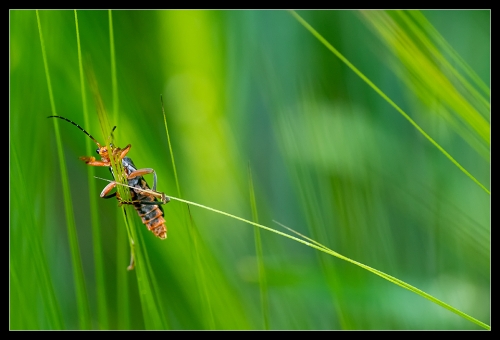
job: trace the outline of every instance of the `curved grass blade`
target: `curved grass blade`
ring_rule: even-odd
[[[490,330],[490,326],[447,304],[427,293],[405,282],[383,272],[342,255],[313,240],[306,238],[308,241],[301,239],[268,227],[242,218],[198,203],[171,196],[169,196],[170,199],[189,204],[195,206],[220,214],[227,216],[232,218],[255,226],[269,231],[293,240],[338,258],[356,265],[377,275],[395,284],[413,292],[437,304],[462,317],[476,324],[485,329]],[[160,198],[166,194],[163,193],[155,192],[150,190],[143,190]],[[109,182],[109,180],[97,177],[96,178]],[[123,186],[128,187],[128,185]]]
[[[405,282],[383,272],[348,258],[332,250],[318,242],[307,237],[280,223],[276,221],[273,221],[281,226],[311,242],[315,245],[319,247],[325,252],[331,255],[344,260],[350,262],[379,276],[393,283],[411,291],[439,305],[464,318],[490,331],[490,326],[472,317],[445,303],[425,292]]]
[[[70,247],[73,272],[77,300],[78,316],[80,328],[85,329],[91,329],[90,310],[81,261],[75,222],[72,204],[67,171],[65,164],[64,155],[57,120],[53,120],[55,131],[60,168],[66,219]],[[47,82],[52,115],[57,115],[50,77],[43,36],[39,13],[37,9],[36,13],[44,66]]]
[[[351,63],[306,21],[293,10],[290,12],[298,22],[304,26],[307,30],[344,63],[364,81],[376,92],[393,107],[405,118],[428,140],[465,174],[486,192],[490,195],[490,191],[462,166],[431,137],[407,114],[383,92]]]
[[[239,217],[231,214],[196,203],[170,196],[168,198],[186,203],[218,213],[241,221],[258,227],[272,232],[291,239],[295,241],[316,249],[328,254],[356,265],[377,275],[395,284],[411,291],[437,304],[462,317],[476,324],[485,329],[490,330],[490,326],[447,304],[427,293],[405,282],[387,274],[344,256],[314,241],[308,242],[290,235],[265,226]]]

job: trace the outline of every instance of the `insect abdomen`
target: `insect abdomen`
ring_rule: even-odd
[[[167,237],[167,233],[166,222],[163,216],[163,210],[160,205],[151,205],[147,204],[135,203],[134,206],[142,220],[143,224],[147,226],[148,230],[152,231],[155,235],[161,239],[165,239]],[[138,193],[131,189],[132,199],[139,201],[147,201],[152,202],[157,201],[155,197]],[[149,189],[149,188],[143,178],[140,182],[143,189]]]

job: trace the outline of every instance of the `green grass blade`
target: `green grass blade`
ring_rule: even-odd
[[[254,226],[255,246],[258,264],[259,280],[260,293],[262,314],[263,320],[264,329],[268,330],[270,325],[269,320],[269,311],[268,292],[267,283],[263,258],[262,244],[260,235],[260,231],[258,227]],[[248,176],[250,197],[250,201],[252,213],[252,218],[255,223],[258,223],[258,212],[255,198],[255,194],[251,170],[250,165],[248,165]]]
[[[165,329],[165,316],[156,304],[157,298],[154,291],[151,274],[147,271],[150,267],[148,261],[143,252],[144,246],[138,237],[136,224],[133,219],[137,214],[134,208],[129,205],[124,205],[122,209],[124,222],[127,230],[130,245],[132,260],[135,265],[135,270],[139,291],[139,295],[143,312],[144,323],[147,329]],[[93,71],[89,64],[88,75],[90,85],[96,105],[102,133],[104,137],[111,131],[109,122]],[[115,177],[115,181],[122,184],[127,183],[126,175],[123,169],[121,162],[116,162],[115,157],[110,157],[111,163]],[[118,116],[117,112],[118,98],[117,83],[116,72],[112,72],[113,93],[114,113],[114,117]],[[130,190],[118,185],[117,190],[122,200],[131,201]],[[108,12],[110,35],[112,37],[112,17],[111,12]],[[114,52],[111,52],[111,58],[112,70],[116,65]],[[110,50],[114,51],[113,39],[111,37],[110,42]],[[109,149],[111,141],[110,138],[105,138]]]
[[[211,329],[215,329],[215,322],[213,314],[213,310],[210,297],[209,296],[204,273],[199,254],[198,239],[198,234],[195,228],[195,224],[190,211],[189,205],[186,205],[186,209],[184,213],[185,218],[189,219],[189,230],[191,238],[193,241],[193,253],[194,261],[198,270],[195,272],[196,280],[200,297],[200,301],[205,301],[206,307],[205,309],[208,321],[208,327]],[[176,186],[179,197],[182,197],[175,163],[175,159],[170,138],[165,111],[164,109],[163,96],[160,95],[161,102],[166,134],[170,153]]]
[[[320,245],[316,242],[312,243],[298,238],[263,225],[253,222],[231,214],[203,205],[175,197],[169,196],[171,199],[186,203],[224,215],[269,231],[288,238],[338,258],[356,265],[377,275],[393,283],[417,294],[433,302],[466,319],[480,326],[481,327],[489,330],[490,326],[447,304],[427,293],[392,276],[342,255],[322,245]]]
[[[61,140],[58,125],[58,119],[53,120],[55,130],[60,168],[63,191],[63,196],[68,233],[74,277],[80,328],[87,329],[91,329],[90,314],[90,310],[84,278],[83,271],[78,242],[71,198],[67,171],[65,163]],[[52,115],[57,115],[52,89],[48,65],[38,9],[36,12],[43,59],[51,107]]]
[[[104,262],[101,238],[97,200],[98,195],[94,179],[95,171],[94,167],[88,166],[88,173],[89,192],[90,202],[90,212],[92,233],[94,257],[96,291],[98,315],[98,323],[100,329],[109,329],[108,310],[108,302],[105,283],[106,281],[105,275]],[[87,100],[85,88],[83,65],[77,11],[74,9],[77,42],[78,50],[78,58],[81,93],[84,121],[85,126],[90,126],[90,121],[87,104]],[[86,154],[91,155],[95,146],[91,141],[87,140],[86,147]]]
[[[136,270],[136,275],[139,289],[139,293],[145,325],[147,329],[163,329],[160,314],[156,306],[151,287],[150,280],[147,274],[146,264],[142,252],[142,248],[137,242],[136,226],[133,218],[136,214],[135,210],[129,205],[122,206],[123,219],[127,230],[132,260],[131,266],[129,269],[133,268],[132,264],[135,264]],[[87,74],[89,82],[95,101],[102,134],[106,136],[106,131],[111,131],[108,123],[108,119],[95,77],[92,69],[89,64],[87,70]],[[113,157],[110,157],[112,167],[116,182],[122,184],[126,183],[126,177],[121,162],[116,162]],[[124,189],[120,184],[117,188],[118,193],[123,200],[127,201],[131,201],[130,191]],[[109,147],[110,139],[106,138]],[[126,216],[131,216],[130,220]]]
[[[440,42],[439,37],[428,36],[417,24],[408,13],[417,11],[392,11],[387,13],[383,11],[361,11],[362,16],[369,25],[393,54],[397,62],[390,63],[390,67],[427,107],[432,114],[442,116],[457,133],[489,162],[489,156],[490,134],[489,129],[489,97],[485,98],[445,57],[440,51],[452,49]],[[463,61],[455,60],[462,69],[468,70]],[[431,39],[439,41],[440,45],[435,46]],[[455,55],[456,53],[449,52],[448,54]]]
[[[113,107],[112,116],[112,120],[118,124],[119,111],[118,88],[116,68],[115,47],[114,40],[114,36],[112,16],[112,11],[108,10],[109,27],[110,49],[111,70],[112,88]]]
[[[21,233],[24,235],[28,245],[28,252],[23,256],[27,257],[27,262],[32,262],[36,280],[35,285],[39,287],[41,292],[40,297],[42,297],[44,314],[48,321],[49,329],[64,329],[64,325],[61,312],[61,309],[56,297],[55,291],[47,262],[47,257],[43,249],[42,241],[42,236],[40,232],[40,228],[30,229],[27,227],[37,225],[35,216],[31,210],[24,216],[26,223],[23,223],[23,227],[28,228]],[[12,151],[13,165],[15,170],[12,174],[11,183],[16,183],[17,190],[12,191],[15,193],[13,206],[17,200],[19,206],[29,206],[31,198],[30,193],[27,189],[22,179],[25,178],[19,162],[19,155],[14,147]],[[33,308],[32,301],[23,299],[27,304],[20,307],[26,311],[33,312]],[[36,318],[27,313],[22,313],[21,318]],[[16,240],[11,239],[11,247],[17,247]],[[22,289],[24,281],[17,285],[18,289]],[[11,266],[11,272],[14,276],[14,266]],[[15,180],[17,175],[20,180]]]
[[[116,251],[117,261],[116,269],[117,275],[116,289],[117,301],[117,329],[123,330],[127,330],[131,329],[130,302],[128,271],[124,270],[126,267],[125,261],[128,261],[130,257],[130,252],[128,244],[129,242],[129,237],[122,225],[117,227],[116,243],[117,253]]]
[[[489,96],[489,89],[483,81],[479,77],[437,31],[425,18],[425,16],[419,11],[396,11],[397,16],[409,27],[411,34],[412,32],[431,54],[454,77],[458,79],[460,84],[470,93],[472,97],[488,111],[490,110]],[[476,84],[479,87],[485,92],[486,98],[477,91],[475,87],[464,78],[456,68],[451,65],[444,56],[439,52],[439,48],[445,50],[453,60]],[[420,29],[417,23],[424,27],[427,31],[431,31],[432,35],[429,39],[424,30]],[[437,40],[438,46],[435,46],[430,38]],[[412,19],[415,19],[415,23]]]
[[[23,291],[23,285],[17,274],[17,267],[12,264],[12,259],[9,259],[10,275],[10,288],[9,305],[16,304],[16,314],[12,314],[12,309],[9,314],[9,330],[35,330],[44,329],[40,326],[39,319],[31,317],[32,302],[27,300],[32,297]],[[28,292],[34,294],[40,293],[37,291],[35,292]],[[15,296],[18,300],[14,299]],[[47,305],[43,306],[47,308]]]
[[[309,238],[278,222],[274,220],[274,222],[313,243],[324,251],[334,256],[344,260],[350,262],[367,270],[393,283],[411,291],[437,304],[462,317],[490,331],[490,326],[468,315],[449,305],[413,286],[406,283],[405,282],[385,273],[353,260],[350,259]]]
[[[476,73],[450,45],[425,17],[420,11],[409,11],[408,13],[425,31],[429,32],[431,36],[435,39],[440,47],[444,49],[453,60],[475,83],[484,93],[490,99],[490,89],[488,85],[486,85]],[[490,106],[488,101],[488,110]]]
[[[315,37],[326,47],[343,62],[364,81],[376,92],[393,107],[405,118],[430,142],[439,150],[455,165],[466,175],[486,192],[490,195],[490,191],[482,184],[462,166],[431,137],[407,114],[383,92],[351,63],[306,21],[294,11],[290,11],[297,21],[301,24]]]
[[[161,290],[158,284],[156,277],[152,268],[148,253],[144,251],[145,258],[145,262],[150,276],[150,280],[152,285],[153,296],[157,299],[158,303],[158,310],[159,308],[162,324],[162,329],[171,329],[162,304],[159,298]],[[146,250],[143,237],[141,233],[138,233],[139,237],[142,248]]]
[[[202,301],[205,306],[205,318],[207,321],[207,328],[213,330],[215,329],[215,321],[213,311],[212,304],[208,290],[207,286],[208,282],[201,262],[199,246],[198,242],[200,242],[195,223],[190,211],[189,205],[186,205],[187,213],[186,211],[185,215],[189,216],[190,226],[190,234],[193,244],[193,254],[194,260],[196,267],[195,275],[198,288],[200,296],[200,301]]]
[[[126,224],[126,235],[122,227],[118,226],[117,231],[117,296],[118,318],[117,317],[118,328],[126,330],[131,328],[130,309],[129,282],[127,273],[124,269],[123,260],[131,257],[134,262],[134,251],[133,244],[134,240],[132,239],[128,224]],[[108,9],[108,24],[110,48],[111,81],[112,87],[112,119],[117,125],[119,116],[118,112],[119,108],[117,75],[116,72],[116,63],[112,11]]]
[[[164,96],[160,95],[162,110],[167,138],[170,153],[174,175],[177,191],[177,196],[182,197],[179,184],[176,167],[175,162],[174,154],[172,148],[166,117],[165,111],[164,108],[163,97]]]

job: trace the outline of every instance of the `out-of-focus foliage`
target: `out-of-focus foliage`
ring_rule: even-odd
[[[156,169],[159,191],[178,196],[160,101],[162,93],[182,198],[252,220],[248,180],[248,163],[251,168],[259,223],[284,231],[274,219],[346,256],[387,273],[417,287],[489,325],[490,321],[490,196],[465,175],[385,101],[285,11],[111,11],[117,88],[114,103],[109,22],[109,11],[77,11],[83,67],[93,69],[110,123],[117,126],[113,141],[120,147],[132,144],[129,155],[138,167]],[[77,295],[85,291],[91,329],[264,329],[264,319],[271,329],[480,329],[477,325],[360,268],[264,230],[259,231],[266,285],[261,289],[254,226],[191,206],[191,222],[185,204],[173,201],[164,206],[169,238],[160,241],[131,213],[138,234],[136,244],[147,259],[142,270],[126,271],[130,256],[124,216],[115,199],[103,200],[97,196],[107,183],[92,176],[111,178],[108,168],[92,169],[77,158],[94,155],[95,145],[81,130],[61,120],[57,121],[67,172],[61,175],[56,138],[47,84],[36,11],[10,10],[10,200],[10,329],[81,329],[82,311]],[[299,11],[300,15],[413,119],[483,185],[490,188],[490,86],[490,11]],[[86,102],[89,118],[84,118],[74,11],[39,11],[56,113],[78,123],[101,143],[107,142],[100,128],[95,102],[85,79]],[[76,286],[65,199],[71,202],[83,272],[84,291]],[[147,279],[149,303],[139,292],[144,283]],[[69,197],[63,197],[63,178],[69,182]]]

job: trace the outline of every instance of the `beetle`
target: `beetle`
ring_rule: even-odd
[[[106,145],[102,145],[78,124],[64,117],[52,115],[46,118],[60,118],[76,126],[95,142],[98,147],[96,151],[101,159],[99,160],[92,156],[84,156],[80,157],[87,165],[108,167],[115,180],[109,183],[101,192],[100,197],[106,199],[116,196],[121,204],[132,204],[141,218],[143,224],[156,236],[161,239],[166,239],[167,233],[166,222],[164,218],[164,212],[161,205],[170,202],[169,198],[163,194],[162,200],[158,202],[157,195],[152,195],[149,186],[142,176],[153,173],[154,179],[152,191],[156,192],[157,179],[156,172],[151,168],[137,169],[131,158],[126,156],[132,146],[129,144],[123,149],[116,147],[112,144],[109,145],[110,151]],[[128,201],[122,200],[117,192],[109,194],[112,189],[117,185],[116,178],[111,165],[111,156],[116,161],[120,161],[127,177],[128,184],[132,200]],[[116,125],[112,131],[116,129]]]

